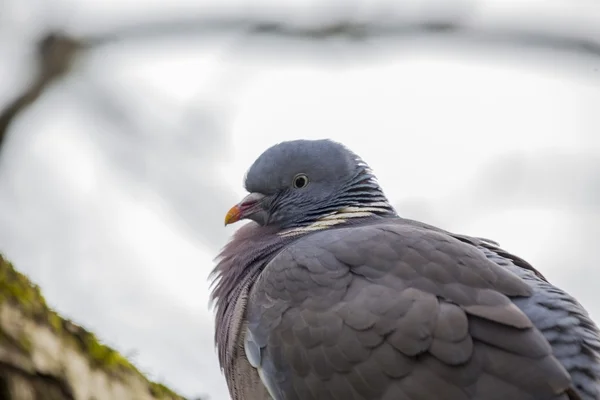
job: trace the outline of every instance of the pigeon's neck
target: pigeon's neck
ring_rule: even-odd
[[[329,213],[313,221],[306,222],[298,226],[282,230],[277,234],[282,237],[294,237],[306,234],[312,232],[331,228],[337,226],[358,223],[366,219],[396,217],[397,215],[388,203],[382,203],[377,202],[359,206],[348,206]]]
[[[211,300],[215,305],[215,341],[221,366],[224,369],[230,362],[227,350],[235,339],[235,312],[236,306],[243,294],[244,290],[248,290],[261,273],[264,267],[286,244],[290,243],[294,239],[277,236],[275,228],[256,224],[251,222],[237,230],[218,256],[219,261],[210,275],[214,279]]]
[[[283,237],[292,237],[341,225],[359,222],[365,219],[397,217],[397,213],[383,192],[370,168],[366,164],[359,160],[359,168],[355,176],[344,185],[334,198],[327,199],[320,205],[316,204],[316,211],[308,213],[297,220],[290,226],[285,226],[278,234]]]

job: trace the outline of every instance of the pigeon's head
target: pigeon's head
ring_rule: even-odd
[[[322,217],[349,207],[360,208],[376,205],[388,209],[388,203],[368,166],[354,153],[338,142],[326,140],[298,140],[283,142],[269,148],[260,155],[248,170],[245,180],[245,188],[250,194],[228,212],[225,221],[226,225],[244,219],[250,219],[262,225],[277,225],[282,228],[301,226],[312,223]]]

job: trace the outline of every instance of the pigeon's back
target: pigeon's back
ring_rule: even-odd
[[[582,400],[595,400],[600,399],[600,331],[581,304],[569,294],[553,285],[530,269],[520,267],[507,258],[500,255],[503,251],[497,248],[498,253],[494,251],[494,246],[480,247],[489,259],[520,276],[533,290],[532,296],[525,298],[517,298],[512,300],[530,319],[541,332],[551,345],[554,355],[569,372],[574,386]]]
[[[575,300],[494,245],[393,218],[312,233],[287,246],[267,265],[253,286],[246,309],[245,355],[275,400],[428,400],[570,400],[599,398],[600,346],[598,330],[582,307]]]

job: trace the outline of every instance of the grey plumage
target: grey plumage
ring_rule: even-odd
[[[600,333],[582,306],[566,293],[548,282],[533,266],[489,240],[451,233],[423,223],[400,218],[391,206],[366,163],[342,145],[328,140],[284,142],[265,151],[249,169],[245,184],[251,194],[227,214],[226,224],[249,218],[251,222],[239,229],[221,253],[213,274],[215,282],[212,297],[216,304],[216,346],[232,399],[259,400],[341,399],[374,400],[477,399],[552,400],[600,399]]]

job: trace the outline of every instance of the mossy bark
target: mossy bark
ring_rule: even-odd
[[[0,255],[0,400],[169,400],[185,400],[184,398],[163,385],[149,380],[121,354],[100,342],[92,333],[62,317],[48,307],[38,287]]]

